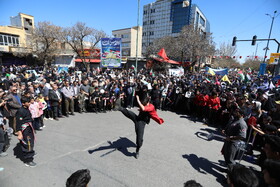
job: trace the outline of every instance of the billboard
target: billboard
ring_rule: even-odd
[[[280,53],[271,53],[270,58],[269,64],[277,64],[279,62],[280,54]]]
[[[111,68],[120,68],[121,66],[121,38],[102,38],[101,41],[101,62],[100,66],[102,67]]]

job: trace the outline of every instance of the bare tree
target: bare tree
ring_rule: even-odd
[[[247,58],[244,64],[242,64],[242,67],[245,68],[251,68],[253,70],[259,70],[260,65],[262,62],[261,60],[253,58]]]
[[[102,30],[91,29],[93,30],[91,35],[88,37],[89,39],[90,44],[91,48],[91,49],[95,49],[97,45],[101,40],[101,38],[105,38],[110,37]]]
[[[81,22],[77,22],[76,24],[71,27],[65,28],[62,36],[62,40],[66,43],[70,45],[73,50],[82,61],[82,62],[86,68],[87,67],[89,66],[89,61],[87,64],[85,56],[83,51],[84,51],[86,45],[86,41],[88,41],[90,35],[92,35],[93,31],[93,29],[87,26],[86,25],[86,24]]]
[[[62,30],[62,28],[53,24],[49,22],[43,21],[45,22],[38,22],[37,26],[32,33],[30,43],[27,45],[32,46],[33,50],[33,55],[37,57],[40,62],[45,66],[49,66],[53,60],[59,48],[58,46],[59,42],[58,43],[59,35]]]
[[[242,65],[232,56],[236,56],[235,55],[237,51],[236,46],[233,46],[229,43],[226,44],[224,41],[223,43],[221,43],[219,47],[216,51],[216,56],[217,54],[218,58],[216,58],[213,64],[213,67],[232,67],[234,68],[239,67]],[[219,58],[220,57],[222,58]]]
[[[220,44],[219,49],[217,49],[216,54],[220,56],[233,56],[235,55],[237,51],[236,46],[233,46],[229,43],[225,44],[227,43],[224,42]]]
[[[189,61],[196,62],[198,56],[200,61],[205,61],[206,57],[214,55],[215,51],[215,46],[210,33],[201,32],[192,25],[190,25],[183,27],[181,31],[177,37],[166,36],[155,41],[152,45],[147,48],[146,56],[158,54],[156,53],[162,48],[164,48],[169,58],[175,60],[179,61],[183,61],[187,60]]]
[[[77,22],[74,26],[66,28],[65,28],[62,36],[62,40],[66,43],[70,45],[73,50],[77,55],[77,57],[81,59],[84,66],[85,67],[86,67],[88,71],[90,67],[90,62],[86,62],[86,57],[84,54],[84,50],[87,48],[95,49],[96,47],[99,42],[103,37],[107,37],[107,35],[105,32],[101,30],[97,30],[93,28],[86,26],[86,24],[82,22]]]

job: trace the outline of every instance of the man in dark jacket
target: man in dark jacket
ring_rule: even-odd
[[[17,92],[17,87],[13,86],[11,86],[10,90],[10,94],[7,96],[6,101],[7,99],[6,109],[9,114],[9,125],[12,129],[13,127],[14,132],[16,132],[16,117],[15,117],[18,110],[21,106],[21,103],[20,96]]]
[[[49,99],[50,105],[52,109],[53,113],[53,118],[58,121],[58,117],[61,117],[62,116],[61,109],[61,104],[62,98],[61,94],[58,89],[58,87],[56,83],[52,84],[52,90],[49,90]]]

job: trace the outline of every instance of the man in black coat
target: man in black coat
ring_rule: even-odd
[[[53,84],[52,85],[52,90],[49,90],[49,97],[50,105],[52,109],[53,113],[53,118],[58,121],[58,117],[61,117],[62,115],[61,110],[61,106],[62,96],[58,89],[58,87],[56,83],[55,83]]]

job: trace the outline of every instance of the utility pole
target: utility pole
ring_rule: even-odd
[[[136,62],[135,67],[136,65],[135,69],[136,74],[137,73],[138,63],[138,41],[139,35],[138,37],[139,33],[139,22],[140,8],[140,0],[138,0],[138,7],[137,22],[137,29],[136,44],[136,59],[135,64]]]
[[[263,62],[264,64],[266,59],[267,53],[268,48],[269,50],[269,43],[270,39],[273,26],[275,15],[277,12],[278,11],[274,11],[274,13],[273,18],[270,14],[266,14],[266,15],[271,17],[272,19],[271,25],[268,38],[267,45],[265,49],[265,53]]]

